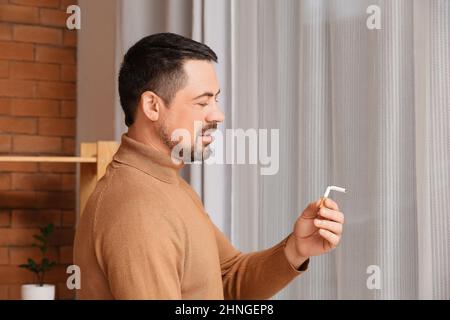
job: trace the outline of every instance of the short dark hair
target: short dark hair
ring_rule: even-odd
[[[183,68],[183,63],[187,60],[204,60],[217,62],[217,57],[214,51],[206,45],[183,36],[171,33],[159,33],[145,37],[140,40],[129,49],[125,55],[120,69],[119,78],[119,92],[121,105],[125,114],[125,122],[128,127],[133,124],[138,103],[143,92],[148,91],[154,92],[163,99],[168,106],[178,90],[184,86],[186,81],[186,75]]]

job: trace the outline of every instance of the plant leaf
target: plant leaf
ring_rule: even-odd
[[[41,242],[45,243],[46,241],[46,240],[43,236],[39,235],[34,235],[33,237]]]
[[[29,258],[28,260],[28,264],[33,267],[36,267],[36,263],[33,259]]]

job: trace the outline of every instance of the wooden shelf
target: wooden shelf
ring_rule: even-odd
[[[96,141],[98,142],[86,143],[81,143],[80,148],[80,156],[0,156],[0,163],[11,162],[26,162],[43,163],[47,162],[54,163],[80,163],[79,196],[80,200],[79,211],[81,215],[84,210],[87,200],[94,189],[99,179],[105,174],[107,166],[111,161],[119,146],[119,143],[115,141]]]
[[[97,163],[97,157],[62,157],[54,156],[56,157],[46,156],[0,156],[0,162],[48,162],[71,163]]]

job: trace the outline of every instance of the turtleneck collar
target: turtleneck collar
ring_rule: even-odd
[[[125,134],[123,134],[121,140],[121,144],[116,154],[114,155],[113,160],[133,167],[146,173],[162,181],[169,183],[177,183],[179,175],[179,170],[183,167],[183,163],[179,164],[174,163],[170,155],[167,155],[159,151],[153,147],[142,143],[129,137]]]

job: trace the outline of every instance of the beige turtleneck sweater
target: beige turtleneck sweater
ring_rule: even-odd
[[[76,294],[79,299],[264,299],[271,297],[307,268],[309,259],[297,271],[287,260],[284,250],[287,237],[269,249],[245,254],[236,249],[210,219],[196,193],[179,175],[179,167],[172,162],[170,156],[165,155],[148,146],[123,135],[121,145],[89,200],[77,226],[74,247],[74,262],[81,269],[81,287]]]

